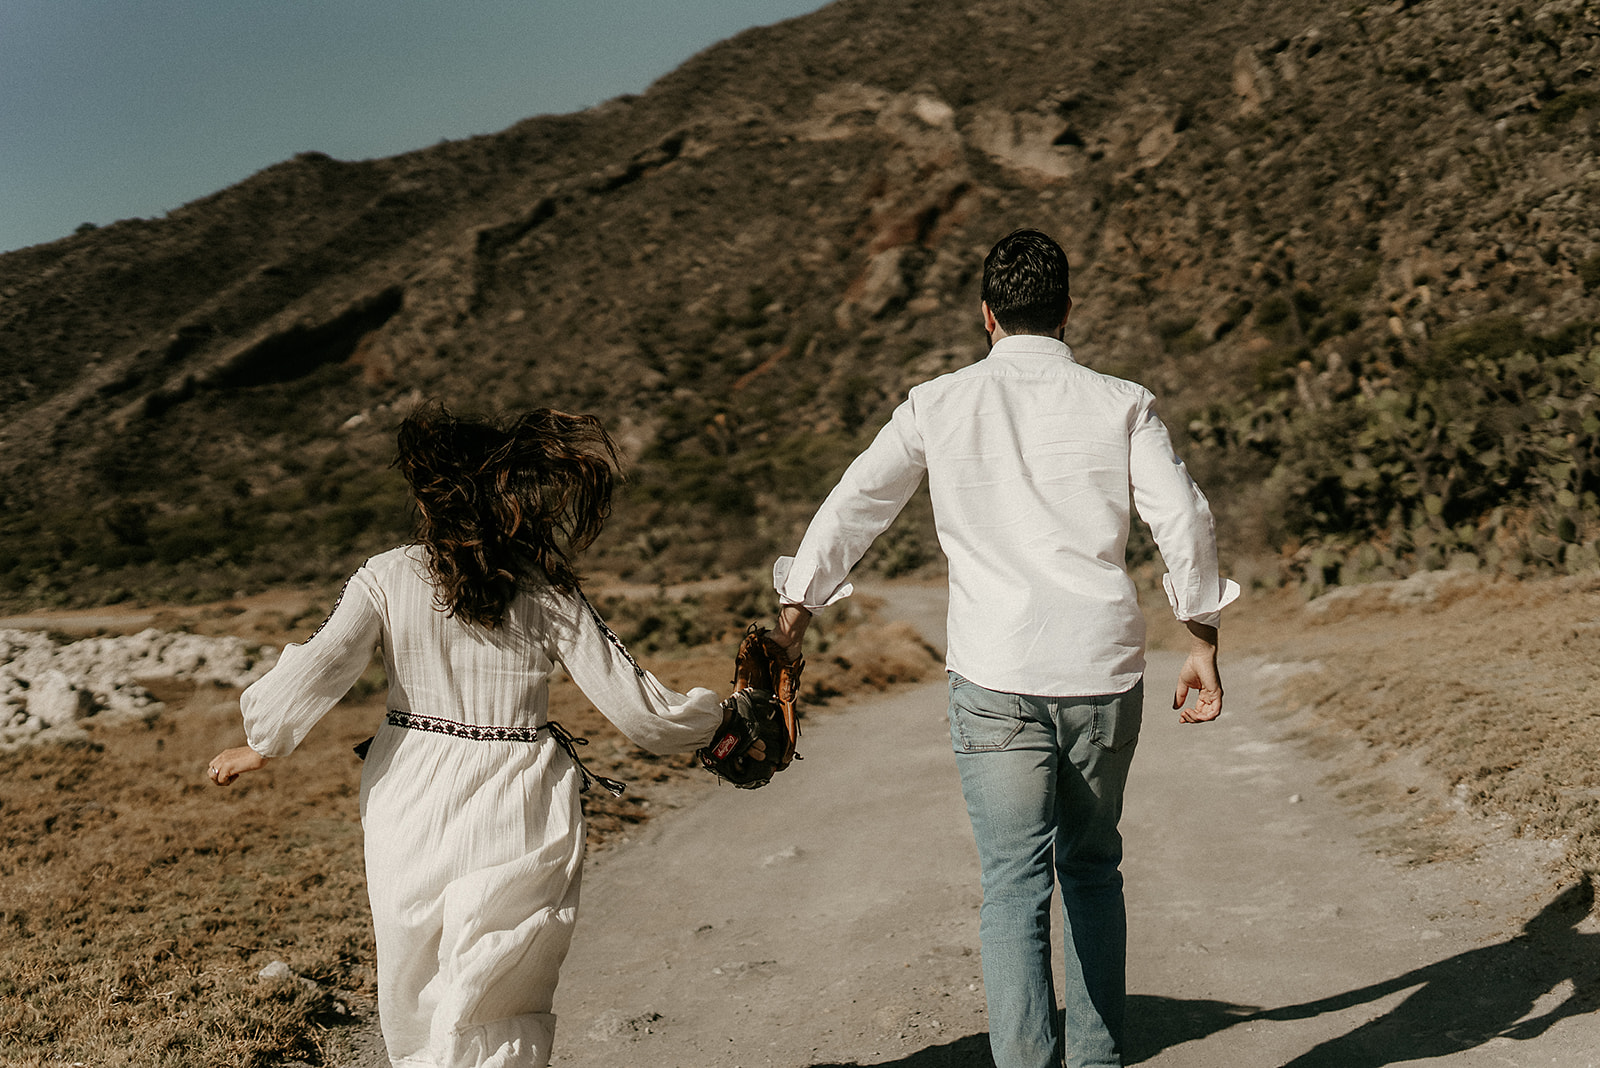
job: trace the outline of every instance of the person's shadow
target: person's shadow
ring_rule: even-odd
[[[1374,1068],[1460,1052],[1499,1038],[1525,1040],[1541,1036],[1558,1021],[1600,1010],[1600,936],[1574,930],[1594,906],[1594,888],[1588,875],[1553,899],[1510,940],[1460,954],[1383,981],[1326,998],[1265,1010],[1226,1002],[1133,995],[1129,997],[1127,1065],[1138,1064],[1171,1047],[1198,1040],[1251,1020],[1296,1021],[1361,1005],[1410,988],[1418,988],[1392,1010],[1289,1061],[1282,1068]],[[877,1068],[993,1068],[986,1032],[917,1051]],[[1538,1002],[1568,981],[1572,991],[1540,1015],[1525,1019]],[[816,1064],[810,1068],[856,1068],[853,1063]]]
[[[1282,1021],[1305,1019],[1367,1003],[1412,987],[1419,987],[1392,1010],[1344,1034],[1321,1043],[1286,1064],[1283,1068],[1372,1068],[1460,1052],[1499,1038],[1526,1040],[1543,1034],[1558,1021],[1600,1009],[1600,935],[1584,934],[1573,929],[1594,907],[1594,887],[1587,876],[1561,893],[1507,941],[1460,954],[1372,985],[1322,999],[1262,1011],[1253,1018]],[[1573,989],[1559,1002],[1537,1016],[1524,1019],[1540,999],[1570,980]]]
[[[1259,1010],[1255,1007],[1208,1000],[1189,1000],[1143,995],[1130,995],[1127,1007],[1127,1030],[1130,1036],[1124,1062],[1129,1065],[1137,1064],[1172,1046],[1203,1038],[1254,1016]],[[994,1068],[987,1032],[980,1032],[937,1046],[926,1047],[898,1060],[880,1063],[874,1068]],[[811,1068],[858,1068],[855,1062],[811,1065]]]

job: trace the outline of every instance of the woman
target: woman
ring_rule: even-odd
[[[375,642],[380,644],[389,681],[388,714],[366,756],[360,795],[368,882],[376,937],[380,1019],[391,1061],[398,1066],[544,1066],[549,1059],[554,1029],[552,997],[576,918],[585,828],[579,798],[586,777],[564,732],[547,720],[548,680],[557,663],[631,740],[654,753],[691,750],[706,745],[725,718],[717,697],[707,688],[677,694],[639,666],[582,595],[571,559],[594,541],[609,511],[616,451],[596,419],[539,409],[505,427],[460,419],[434,405],[401,424],[397,464],[412,487],[419,515],[417,542],[373,557],[349,581],[327,622],[303,645],[289,645],[277,666],[240,698],[248,745],[218,754],[208,772],[219,786],[290,752],[363,673]]]

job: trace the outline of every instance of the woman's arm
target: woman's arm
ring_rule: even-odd
[[[580,591],[562,595],[553,591],[545,600],[548,628],[548,654],[562,665],[591,702],[634,743],[654,753],[690,751],[708,744],[725,718],[718,696],[711,690],[697,687],[684,694],[671,690],[638,664]]]
[[[382,619],[374,576],[364,566],[347,583],[329,617],[306,643],[287,645],[275,667],[245,690],[240,700],[247,745],[223,751],[208,766],[208,776],[219,785],[228,785],[241,774],[262,768],[268,759],[286,755],[297,747],[314,725],[345,695],[365,670],[381,631]]]

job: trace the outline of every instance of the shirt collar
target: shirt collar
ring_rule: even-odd
[[[1071,349],[1063,341],[1040,335],[1019,334],[1003,337],[990,348],[989,357],[1034,356],[1046,356],[1066,359],[1075,362]]]

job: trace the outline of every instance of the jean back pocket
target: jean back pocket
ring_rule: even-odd
[[[1131,689],[1122,693],[1095,698],[1091,738],[1093,743],[1103,749],[1115,752],[1136,741],[1139,735],[1142,723],[1143,687],[1142,680]]]
[[[1023,728],[1019,699],[1015,695],[992,691],[972,683],[954,672],[950,672],[950,697],[949,714],[953,747],[956,752],[968,753],[1003,750]]]

